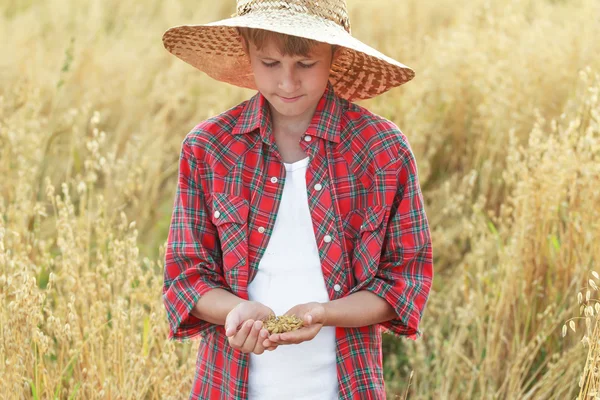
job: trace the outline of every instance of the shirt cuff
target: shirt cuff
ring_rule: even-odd
[[[405,293],[398,293],[392,285],[388,283],[383,279],[375,276],[362,290],[367,290],[377,295],[385,300],[392,306],[396,313],[396,317],[390,320],[378,324],[385,332],[397,337],[406,337],[414,341],[422,336],[422,331],[418,328],[421,317],[420,309],[415,308],[415,298],[407,299]],[[414,292],[415,288],[411,286],[406,286],[409,292]]]
[[[198,336],[203,337],[207,332],[207,330],[215,328],[217,325],[198,318],[190,313],[200,298],[204,294],[213,289],[218,288],[229,290],[227,286],[219,282],[215,282],[198,276],[185,276],[185,274],[180,274],[186,278],[177,280],[171,283],[168,290],[163,295],[163,299],[167,312],[170,329],[168,338],[170,340],[183,342],[191,340]]]

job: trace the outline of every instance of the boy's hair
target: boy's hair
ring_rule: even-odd
[[[250,41],[260,50],[270,41],[274,41],[279,50],[283,55],[308,57],[311,50],[316,46],[320,44],[320,42],[309,39],[261,29],[242,27],[236,28],[241,36],[244,39],[247,49]],[[332,45],[332,56],[339,46]]]

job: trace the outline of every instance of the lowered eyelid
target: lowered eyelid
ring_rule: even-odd
[[[310,68],[317,64],[318,62],[318,61],[313,63],[307,64],[305,64],[301,62],[296,63],[299,64],[301,68]],[[270,62],[264,61],[263,59],[262,64],[268,67],[273,67],[279,63],[278,61]]]
[[[279,62],[280,60],[272,58],[268,56],[259,56],[257,57],[263,61]],[[319,61],[312,58],[303,58],[305,59],[299,59],[295,61],[297,62],[312,62]]]

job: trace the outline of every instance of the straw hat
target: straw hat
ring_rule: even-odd
[[[163,34],[163,44],[169,52],[217,80],[245,88],[256,89],[250,62],[238,38],[237,27],[257,28],[305,38],[340,46],[340,53],[332,65],[329,79],[337,95],[348,100],[369,99],[411,80],[415,75],[412,69],[368,46],[351,35],[350,24],[345,0],[237,0],[237,13],[230,18],[202,25],[184,25],[170,28]]]

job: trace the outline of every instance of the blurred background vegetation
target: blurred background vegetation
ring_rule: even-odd
[[[384,362],[388,394],[417,399],[518,399],[574,398],[579,392],[591,329],[584,322],[577,292],[586,293],[586,304],[598,297],[591,271],[598,270],[600,233],[600,3],[596,0],[453,0],[348,0],[354,36],[415,69],[416,77],[412,82],[361,104],[396,123],[407,136],[416,156],[434,241],[435,281],[421,327],[425,335],[417,342],[399,340],[385,334]],[[0,392],[10,398],[117,398],[180,399],[188,396],[195,368],[197,343],[171,343],[166,340],[168,327],[161,298],[164,250],[175,192],[180,142],[197,123],[250,97],[253,92],[216,82],[168,53],[162,46],[161,34],[172,25],[208,23],[235,13],[234,0],[223,1],[5,0],[0,2],[0,378]],[[575,332],[563,338],[560,329],[573,316]]]

